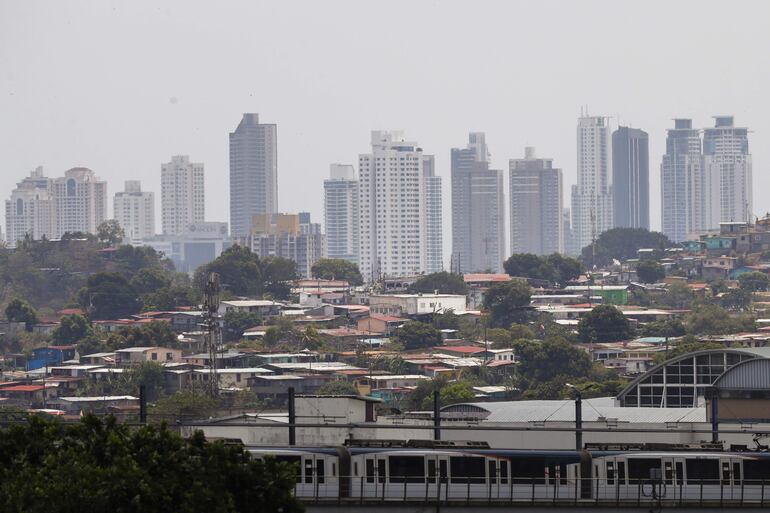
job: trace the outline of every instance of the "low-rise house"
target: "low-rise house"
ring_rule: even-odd
[[[365,331],[376,334],[389,335],[393,333],[403,324],[409,320],[407,319],[391,315],[370,314],[357,320],[357,329],[361,331]]]
[[[266,368],[255,367],[257,368],[232,368],[218,369],[216,370],[220,388],[246,388],[248,385],[248,380],[257,376],[269,375],[274,373]],[[190,378],[193,383],[202,383],[208,380],[211,373],[210,369],[205,368],[201,369],[194,369]]]
[[[45,404],[49,399],[54,398],[58,395],[58,388],[56,384],[49,384],[43,383],[41,384],[11,384],[0,387],[0,398],[7,398],[7,403],[27,407],[39,407]]]
[[[116,357],[115,352],[99,352],[86,355],[80,357],[80,363],[87,365],[112,366],[115,364],[115,359]]]
[[[285,402],[288,397],[288,388],[294,388],[296,394],[304,392],[304,377],[286,374],[282,375],[258,375],[247,380],[250,389],[260,398],[269,398],[278,402]]]
[[[238,368],[249,367],[256,363],[258,359],[254,354],[242,352],[234,350],[227,351],[216,353],[217,368]],[[209,352],[203,352],[182,357],[181,360],[189,364],[200,367],[211,367],[211,358]]]
[[[95,413],[104,413],[122,411],[138,411],[139,407],[139,398],[128,395],[122,396],[65,397],[60,397],[55,404],[68,413],[86,412]]]
[[[115,353],[116,365],[123,367],[138,365],[145,362],[155,362],[159,363],[168,362],[177,362],[182,361],[182,350],[178,349],[161,347],[133,347],[116,350]]]
[[[76,345],[52,345],[50,346],[40,347],[32,349],[32,355],[26,367],[30,370],[38,369],[42,367],[60,365],[65,361],[74,359],[76,355]]]
[[[484,295],[487,289],[491,286],[498,283],[504,283],[509,281],[513,278],[507,274],[499,273],[471,273],[463,275],[463,279],[468,289],[468,304],[470,309],[478,309],[483,305]]]
[[[171,327],[174,332],[179,333],[200,331],[202,322],[204,322],[203,311],[180,311],[178,312],[173,312],[170,317]]]
[[[421,294],[389,294],[371,295],[369,299],[370,312],[376,314],[398,316],[419,316],[445,312],[451,310],[456,313],[466,311],[466,299],[465,295],[445,294]]]
[[[221,301],[218,312],[222,317],[229,312],[242,312],[255,313],[264,319],[280,315],[284,307],[282,303],[271,300],[235,300]]]

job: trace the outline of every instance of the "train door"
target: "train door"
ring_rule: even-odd
[[[364,461],[364,470],[362,496],[371,498],[378,497],[383,497],[387,480],[387,460],[385,456],[377,454],[368,454]]]
[[[658,493],[662,498],[671,499],[676,499],[680,497],[676,486],[676,472],[675,457],[664,457],[661,462],[662,464],[662,470],[661,475],[663,486],[659,489]]]
[[[489,500],[494,500],[506,498],[510,498],[509,471],[509,461],[504,459],[487,458],[487,495]]]
[[[426,495],[429,500],[445,500],[448,496],[448,457],[444,455],[428,454],[426,457]]]
[[[720,478],[722,490],[721,491],[721,498],[725,500],[741,500],[742,478],[742,460],[737,458],[729,458],[725,457],[720,460]]]
[[[324,497],[335,496],[338,490],[338,485],[335,478],[334,483],[330,483],[326,473],[331,470],[331,466],[327,460],[326,456],[322,454],[308,454],[303,457],[302,475],[301,484],[297,485],[298,495],[302,497]]]
[[[555,499],[564,499],[569,498],[574,491],[570,491],[568,475],[569,477],[568,467],[566,463],[562,463],[555,462],[545,464],[545,487],[544,491],[545,497]]]
[[[618,500],[631,498],[628,485],[627,474],[627,462],[624,456],[603,458],[604,464],[599,466],[601,473],[595,478],[600,480],[599,486],[597,487],[600,493],[600,497],[612,500]],[[634,490],[633,498],[637,497]]]

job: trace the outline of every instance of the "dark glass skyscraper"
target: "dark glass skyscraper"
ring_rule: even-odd
[[[650,226],[649,209],[649,145],[648,134],[642,130],[626,127],[619,127],[612,135],[613,213],[615,227],[644,228],[648,230]]]

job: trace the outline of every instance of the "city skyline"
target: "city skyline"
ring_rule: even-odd
[[[491,2],[482,10],[469,12],[460,5],[408,5],[414,15],[405,21],[395,13],[381,13],[383,24],[366,27],[374,9],[363,4],[341,3],[327,7],[304,3],[305,16],[295,19],[296,5],[262,6],[244,4],[237,17],[229,10],[212,10],[170,1],[163,10],[142,2],[90,9],[85,4],[51,5],[44,11],[31,4],[0,5],[0,61],[8,72],[0,78],[0,106],[7,115],[0,121],[1,191],[6,199],[18,180],[40,164],[54,177],[75,165],[87,166],[108,182],[110,200],[126,177],[138,179],[159,198],[156,166],[173,154],[190,154],[206,164],[207,220],[229,222],[227,173],[229,156],[227,138],[244,112],[259,112],[262,119],[281,126],[279,211],[309,210],[315,219],[323,219],[322,185],[330,162],[354,162],[371,129],[403,129],[436,156],[436,173],[443,178],[444,219],[450,218],[450,150],[471,131],[484,131],[494,152],[490,167],[500,170],[528,144],[563,168],[565,195],[576,180],[574,124],[581,105],[612,118],[612,124],[638,127],[650,134],[651,186],[651,228],[660,230],[659,163],[665,149],[665,132],[674,117],[692,118],[695,127],[709,126],[711,116],[727,112],[751,129],[755,190],[770,186],[770,176],[762,172],[770,157],[770,121],[761,113],[770,73],[760,65],[770,39],[762,25],[770,7],[763,3],[743,3],[740,9],[725,11],[718,2],[652,3],[644,13],[614,2],[595,2],[597,10],[559,3],[558,17],[551,2],[528,6]],[[696,12],[704,24],[741,24],[742,31],[728,40],[719,40],[704,29],[683,40],[679,27]],[[420,78],[404,82],[396,72],[361,88],[356,64],[374,56],[384,68]],[[516,49],[538,35],[545,22],[563,36],[526,51]],[[531,21],[512,40],[504,36],[509,20],[523,17]],[[474,62],[486,72],[482,82],[472,73],[457,74],[458,61]],[[394,43],[387,25],[396,21],[407,24],[401,39]],[[427,18],[443,20],[428,39],[420,29]],[[450,225],[443,223],[445,267],[451,253]],[[770,199],[755,197],[754,212],[760,216],[770,209]],[[485,30],[466,33],[470,22],[484,20]],[[50,87],[50,76],[79,77]],[[274,20],[253,31],[256,19]],[[523,68],[538,80],[520,80]],[[655,16],[656,6],[666,7],[666,17]],[[717,81],[711,71],[716,62],[722,71]],[[201,72],[195,80],[188,79],[191,68]],[[502,65],[504,58],[518,62],[516,67]],[[194,26],[201,37],[185,37]],[[458,32],[476,38],[472,46]],[[154,74],[153,80],[138,79],[144,73]],[[256,62],[259,66],[240,66],[238,62]],[[580,41],[565,47],[563,40]],[[406,52],[419,58],[403,59]]]

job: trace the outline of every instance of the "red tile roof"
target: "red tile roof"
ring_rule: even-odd
[[[477,346],[436,346],[432,349],[436,351],[448,352],[452,352],[466,354],[471,354],[483,352],[485,349]]]
[[[507,274],[479,273],[475,274],[466,274],[463,276],[464,282],[468,283],[473,282],[507,282],[513,278]]]
[[[10,391],[29,392],[33,392],[37,391],[44,390],[45,386],[41,385],[17,385],[15,386],[2,388],[1,391]]]

